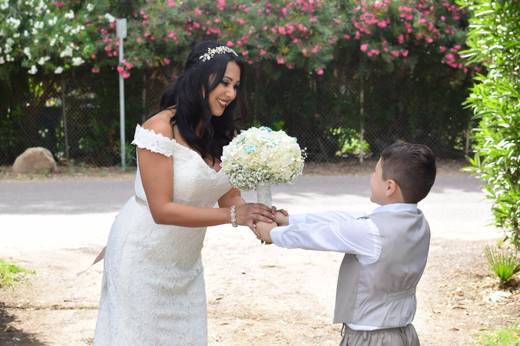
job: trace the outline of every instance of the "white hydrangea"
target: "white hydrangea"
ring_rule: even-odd
[[[48,56],[44,56],[46,57],[42,57],[38,60],[38,64],[40,65],[44,65],[49,59],[50,61],[50,57]]]
[[[65,14],[65,18],[69,19],[73,19],[74,18],[74,14],[73,10],[71,10]]]
[[[48,20],[48,22],[49,26],[53,26],[57,23],[58,19],[55,15],[54,17]]]
[[[54,71],[55,74],[61,74],[63,72],[63,68],[61,67],[57,67]]]
[[[93,10],[95,6],[93,4],[89,3],[88,3],[86,7],[87,11],[89,12],[93,11]]]
[[[222,168],[227,175],[231,184],[235,187],[245,191],[254,189],[260,184],[270,185],[293,182],[295,178],[301,174],[304,166],[305,152],[301,150],[295,138],[289,136],[283,131],[274,131],[266,127],[255,128],[253,127],[243,132],[233,139],[230,144],[224,147],[222,158]]]
[[[17,29],[21,23],[21,21],[17,19],[12,17],[8,17],[7,20],[7,24],[11,26],[13,29]]]
[[[31,59],[31,55],[30,48],[26,47],[23,49],[23,53],[30,59]]]
[[[68,46],[60,53],[60,57],[72,57],[73,52],[71,47],[69,46]]]
[[[109,13],[107,13],[106,12],[105,17],[109,22],[113,22],[117,19]]]
[[[72,65],[74,66],[78,66],[84,63],[84,60],[80,57],[74,57],[72,60]]]
[[[37,73],[38,71],[37,67],[34,65],[32,65],[30,70],[28,72],[29,74],[33,74],[33,75]]]

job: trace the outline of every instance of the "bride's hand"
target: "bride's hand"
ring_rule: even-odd
[[[264,205],[259,203],[246,203],[236,207],[236,212],[237,224],[241,225],[248,226],[253,229],[255,222],[263,222],[270,223],[275,221],[275,215],[271,209]]]

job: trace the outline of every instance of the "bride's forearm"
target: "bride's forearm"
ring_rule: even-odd
[[[157,224],[174,225],[186,227],[201,227],[212,226],[230,223],[230,208],[200,208],[182,204],[172,203],[168,203],[155,209],[151,208],[153,219]]]

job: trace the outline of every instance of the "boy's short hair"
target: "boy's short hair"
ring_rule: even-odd
[[[436,174],[436,167],[435,156],[431,149],[426,145],[403,142],[397,142],[385,148],[381,155],[382,171],[384,180],[392,179],[399,185],[405,202],[408,203],[417,203],[426,197],[430,190],[435,180]]]

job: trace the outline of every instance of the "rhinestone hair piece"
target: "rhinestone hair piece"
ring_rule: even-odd
[[[211,60],[215,55],[220,54],[222,54],[231,53],[238,57],[238,54],[232,49],[226,46],[217,46],[219,47],[212,48],[208,48],[207,52],[199,57],[199,61],[200,59],[203,63],[204,62]]]

